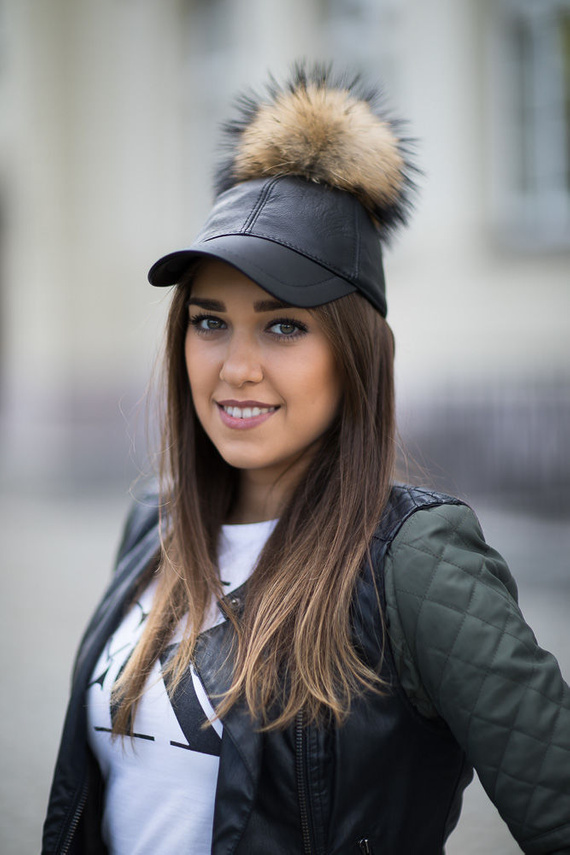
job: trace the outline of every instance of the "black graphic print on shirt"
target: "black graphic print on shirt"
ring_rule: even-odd
[[[214,756],[220,756],[221,738],[212,726],[204,728],[211,710],[206,707],[196,690],[197,676],[189,666],[174,692],[170,691],[169,678],[163,678],[166,689],[165,703],[169,703],[175,715],[185,742],[178,738],[169,740],[169,744],[172,748],[192,751]],[[112,686],[126,667],[140,633],[142,626],[149,614],[138,601],[133,607],[135,614],[131,614],[129,622],[133,630],[132,636],[127,640],[123,637],[117,646],[117,636],[121,635],[120,629],[110,638],[100,659],[93,680],[88,684],[88,689],[98,686],[103,693],[109,697],[109,710],[111,722],[114,722],[116,708],[110,699]],[[177,649],[179,644],[171,644],[160,658],[160,668],[161,672]],[[138,732],[135,728],[132,737],[150,742],[155,742],[155,734]],[[100,732],[112,732],[110,727],[95,725],[94,730]]]
[[[208,719],[196,693],[192,673],[189,667],[173,693],[170,689],[170,680],[166,676],[165,681],[171,705],[188,744],[170,741],[173,746],[216,756],[220,756],[221,739],[212,727],[203,728]],[[178,646],[173,644],[161,657],[161,666],[164,667]]]

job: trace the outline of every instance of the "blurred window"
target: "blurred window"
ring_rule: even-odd
[[[505,197],[503,207],[505,223],[514,236],[540,246],[552,246],[570,243],[570,0],[502,0],[500,71],[506,87],[501,100],[504,108],[501,112],[502,153],[500,166]]]

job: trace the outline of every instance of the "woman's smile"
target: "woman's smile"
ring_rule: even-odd
[[[237,401],[231,400],[227,401],[216,402],[220,412],[220,417],[223,423],[230,428],[240,430],[253,428],[261,424],[277,411],[279,407],[255,401]]]
[[[189,321],[185,346],[186,366],[196,413],[206,433],[221,455],[230,465],[248,472],[264,473],[272,483],[297,461],[305,458],[306,453],[331,425],[338,410],[341,396],[340,382],[332,349],[317,317],[307,309],[289,306],[274,298],[233,267],[219,261],[207,261],[200,268],[193,283],[189,303]]]

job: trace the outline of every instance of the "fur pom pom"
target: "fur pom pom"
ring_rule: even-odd
[[[270,176],[296,175],[315,182],[330,185],[355,195],[371,214],[384,234],[407,222],[411,195],[416,186],[411,177],[417,170],[409,160],[410,141],[400,135],[401,124],[388,117],[382,109],[378,92],[365,90],[359,77],[348,79],[333,76],[331,68],[317,65],[307,70],[304,65],[296,65],[291,81],[282,86],[272,79],[264,96],[246,95],[238,99],[239,116],[224,126],[225,142],[229,155],[216,173],[216,192],[220,193],[243,181]]]

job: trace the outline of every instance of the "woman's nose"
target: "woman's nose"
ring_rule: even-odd
[[[230,385],[238,388],[248,383],[259,383],[263,378],[263,373],[258,346],[248,338],[240,336],[234,336],[230,342],[220,370],[220,379]]]

